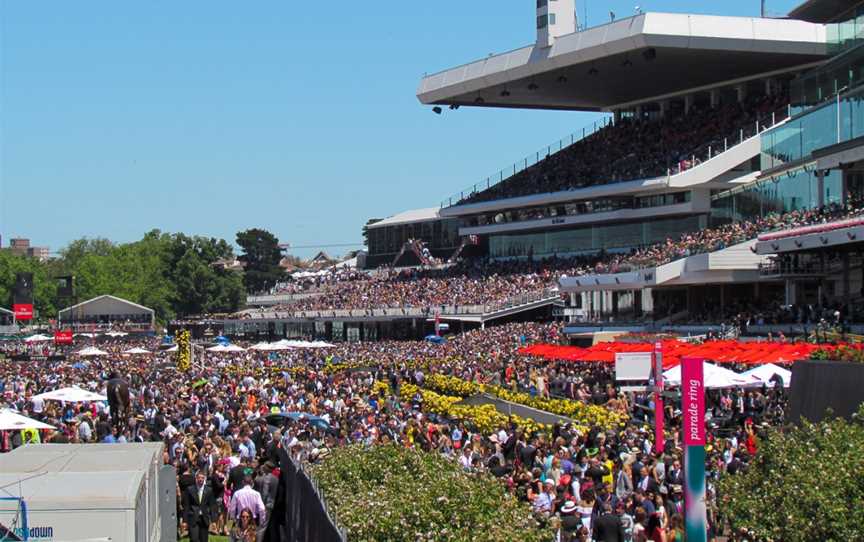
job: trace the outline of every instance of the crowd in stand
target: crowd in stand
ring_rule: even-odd
[[[467,470],[492,473],[517,498],[530,503],[538,519],[558,527],[563,540],[681,540],[681,445],[677,428],[681,414],[669,408],[667,441],[655,453],[650,428],[651,397],[618,393],[609,366],[538,361],[517,354],[518,347],[531,342],[557,342],[560,329],[553,325],[512,324],[466,333],[440,345],[424,342],[353,343],[326,350],[300,349],[277,353],[203,354],[189,374],[177,374],[170,354],[157,354],[148,360],[119,354],[132,344],[154,348],[154,341],[112,341],[99,346],[111,354],[105,358],[22,364],[0,359],[0,406],[6,405],[60,428],[58,432],[41,436],[53,442],[165,442],[165,462],[177,467],[178,529],[204,541],[208,532],[230,532],[233,540],[262,540],[274,509],[280,450],[303,462],[321,461],[334,447],[352,443],[374,444],[392,442],[452,458]],[[509,423],[481,432],[464,420],[446,419],[428,412],[419,393],[406,401],[398,392],[404,384],[420,385],[434,372],[470,381],[510,387],[541,397],[558,396],[624,413],[630,421],[615,429],[558,424],[550,432],[530,434]],[[709,432],[708,476],[712,531],[720,527],[720,519],[713,505],[713,480],[723,472],[741,471],[757,451],[754,433],[759,423],[774,420],[783,409],[783,392],[765,389],[711,392],[707,404],[716,418]],[[104,403],[65,404],[32,399],[37,393],[73,384],[104,391],[105,379],[115,372],[129,381],[134,399],[127,428],[112,427]],[[268,427],[268,414],[302,412],[326,420],[326,424],[288,417],[274,427]],[[21,435],[5,433],[4,446],[21,444]],[[12,350],[23,345],[7,342],[1,349]]]
[[[471,195],[461,202],[469,203],[576,189],[594,185],[657,177],[696,165],[694,158],[705,159],[710,146],[713,154],[740,141],[742,129],[754,136],[757,119],[764,124],[770,121],[771,114],[789,102],[784,94],[770,96],[752,96],[743,102],[715,106],[693,106],[687,114],[676,115],[671,112],[658,119],[624,118],[608,126],[488,189]]]
[[[429,309],[444,306],[473,306],[497,303],[516,296],[556,286],[559,277],[625,272],[640,268],[657,266],[692,255],[720,250],[757,237],[760,233],[822,223],[864,214],[864,207],[857,201],[843,205],[835,203],[814,209],[768,214],[761,218],[736,222],[683,234],[679,237],[625,253],[599,253],[582,256],[552,258],[540,260],[464,260],[453,266],[435,269],[382,270],[372,274],[354,270],[299,279],[296,283],[284,282],[280,291],[316,295],[300,296],[288,304],[242,313],[245,318],[285,315],[306,311],[346,309],[416,308]]]

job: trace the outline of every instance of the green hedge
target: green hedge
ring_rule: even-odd
[[[814,424],[807,422],[786,431],[775,429],[759,445],[757,455],[746,474],[726,475],[718,482],[719,509],[737,532],[746,531],[749,540],[787,542],[864,540],[864,424],[864,405],[859,410],[855,424],[841,419],[833,419]]]

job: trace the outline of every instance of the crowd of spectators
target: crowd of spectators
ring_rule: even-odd
[[[682,234],[678,237],[627,252],[600,252],[582,256],[510,260],[465,259],[449,267],[405,269],[382,269],[372,273],[354,270],[302,278],[280,284],[280,292],[292,292],[297,297],[289,303],[240,314],[246,318],[295,314],[305,311],[321,311],[342,309],[421,308],[486,305],[501,302],[514,297],[556,286],[560,277],[624,272],[661,265],[692,255],[720,250],[754,238],[766,232],[822,223],[864,214],[861,202],[851,201],[845,205],[834,203],[818,208],[780,213],[771,213],[761,217]]]
[[[757,119],[764,124],[770,121],[771,114],[789,102],[784,94],[770,96],[751,96],[742,103],[725,104],[716,106],[693,106],[687,114],[668,114],[656,119],[625,118],[607,126],[555,154],[551,154],[536,164],[487,189],[467,196],[461,203],[470,203],[576,189],[596,185],[664,176],[672,170],[685,169],[696,165],[694,157],[700,160],[707,158],[708,147],[712,148],[712,154],[739,141],[743,129],[750,135],[754,135]]]
[[[300,349],[276,353],[204,354],[191,373],[178,378],[170,354],[156,354],[146,361],[120,353],[132,344],[155,348],[155,341],[117,340],[99,345],[111,354],[105,358],[80,360],[73,357],[44,366],[0,360],[0,403],[58,427],[60,431],[42,436],[53,442],[165,442],[164,461],[177,467],[178,530],[204,541],[207,531],[230,533],[233,540],[262,540],[273,511],[281,449],[302,463],[320,461],[334,447],[353,443],[374,444],[392,442],[452,458],[468,470],[492,473],[518,499],[530,502],[538,519],[558,527],[562,540],[653,540],[651,529],[679,538],[682,490],[680,414],[670,408],[667,440],[656,453],[649,428],[650,396],[620,394],[608,365],[539,362],[517,354],[518,347],[533,342],[557,342],[560,330],[554,325],[510,324],[460,335],[441,345],[424,342],[347,343],[330,350]],[[397,392],[405,382],[421,386],[432,372],[474,381],[517,388],[536,396],[558,396],[600,405],[629,415],[630,421],[618,430],[579,430],[568,424],[554,426],[553,434],[528,434],[509,424],[483,434],[464,421],[436,417],[425,410],[421,396],[405,402]],[[721,527],[713,502],[713,480],[723,472],[741,471],[756,451],[753,424],[773,420],[784,403],[782,391],[762,390],[711,392],[707,405],[716,418],[729,420],[723,427],[715,423],[709,432],[708,481],[712,533]],[[113,371],[129,381],[135,398],[127,428],[112,427],[104,403],[63,404],[32,399],[39,392],[76,384],[100,392]],[[268,427],[267,415],[301,411],[325,420],[328,427],[288,417],[276,427]],[[21,436],[5,433],[4,447],[20,445]],[[390,382],[390,391],[376,390],[376,382]],[[604,538],[610,528],[624,538]],[[269,364],[280,367],[278,372],[261,371]],[[349,369],[327,370],[340,365]]]

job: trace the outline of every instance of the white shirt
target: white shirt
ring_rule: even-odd
[[[34,397],[30,400],[33,406],[33,413],[42,413],[44,410],[44,400],[38,397]]]

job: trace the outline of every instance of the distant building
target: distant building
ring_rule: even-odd
[[[50,252],[48,247],[39,247],[31,246],[29,239],[23,238],[12,238],[7,249],[16,255],[29,257],[44,261],[50,258]]]

